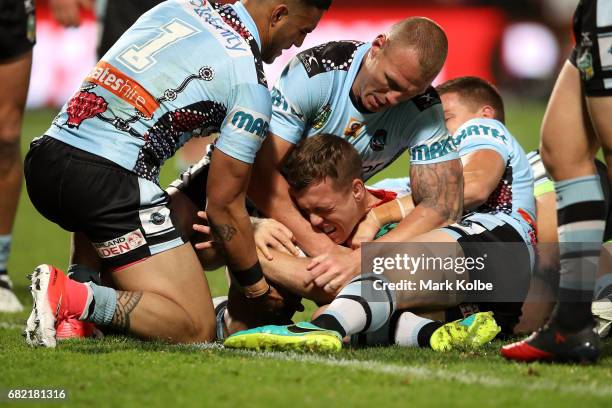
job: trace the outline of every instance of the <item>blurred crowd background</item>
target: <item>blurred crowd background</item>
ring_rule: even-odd
[[[572,14],[579,0],[334,0],[332,7],[322,20],[319,26],[304,42],[302,49],[332,40],[348,39],[369,41],[396,21],[411,15],[426,16],[438,22],[446,31],[449,38],[449,57],[437,82],[461,75],[475,75],[483,77],[498,85],[505,96],[545,100],[549,96],[556,74],[568,55],[573,45],[571,26]],[[130,2],[139,6],[155,4],[161,0],[95,0],[92,10],[82,12],[80,26],[76,28],[63,28],[52,18],[47,0],[37,0],[37,44],[34,50],[34,62],[28,104],[29,108],[61,106],[70,97],[97,59],[97,49],[107,8],[130,7]],[[281,56],[274,64],[266,66],[269,84],[273,84],[286,62],[299,51],[293,48]]]

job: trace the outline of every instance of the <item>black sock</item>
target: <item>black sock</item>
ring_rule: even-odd
[[[592,296],[592,292],[563,288],[559,288],[559,300],[552,315],[554,320],[562,330],[572,331],[576,331],[580,330],[589,324],[592,324],[593,320],[591,308],[592,304],[591,300],[583,298],[588,295]]]
[[[322,314],[310,322],[316,326],[328,330],[332,330],[338,332],[342,337],[346,336],[346,332],[338,320],[334,317],[328,314]]]
[[[430,340],[434,332],[444,324],[436,321],[432,321],[432,322],[425,324],[419,331],[417,336],[417,340],[419,347],[424,348],[431,348]]]

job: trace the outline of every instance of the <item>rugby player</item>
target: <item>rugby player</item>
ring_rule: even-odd
[[[299,212],[289,195],[288,186],[281,173],[283,162],[299,140],[322,133],[329,133],[346,137],[356,148],[362,157],[366,179],[383,169],[408,149],[413,150],[411,173],[419,185],[416,211],[391,234],[398,241],[456,220],[461,212],[461,165],[445,125],[439,98],[430,84],[442,67],[447,53],[447,39],[442,29],[430,19],[413,17],[398,22],[385,34],[380,34],[371,44],[352,41],[337,41],[323,44],[298,54],[286,67],[272,92],[273,110],[269,134],[254,165],[248,194],[260,214],[280,221],[296,235],[298,245],[310,256],[323,254],[326,258],[322,263],[318,258],[309,274],[318,278],[315,284],[330,294],[334,294],[359,272],[360,253],[335,244],[326,234],[312,228]],[[172,186],[184,195],[177,194],[177,201],[199,203],[197,189],[208,170],[206,157]],[[248,305],[237,306],[230,287],[230,309],[250,310]],[[240,321],[239,313],[231,313]],[[250,327],[261,324],[251,323]]]
[[[310,256],[325,256],[314,260],[311,270],[317,285],[333,293],[359,273],[360,253],[340,247],[323,231],[315,229],[299,212],[290,198],[288,184],[281,174],[282,164],[296,143],[304,138],[327,132],[345,138],[358,150],[363,162],[363,173],[366,180],[389,165],[406,150],[411,149],[411,175],[416,184],[415,196],[416,208],[389,236],[389,240],[405,240],[456,220],[461,213],[461,165],[444,124],[444,118],[438,96],[430,84],[440,71],[447,56],[447,41],[444,31],[433,21],[420,17],[411,17],[394,24],[386,34],[380,34],[370,43],[351,41],[337,41],[326,43],[300,53],[286,67],[272,91],[273,110],[269,137],[263,142],[260,159],[255,161],[249,195],[260,212],[283,223],[293,232],[300,247]]]
[[[3,85],[3,90],[0,95],[0,189],[2,193],[0,197],[0,312],[18,312],[24,309],[12,290],[12,283],[7,272],[7,266],[12,240],[12,233],[22,182],[22,167],[20,147],[20,138],[24,108],[28,91],[32,58],[32,49],[35,43],[35,17],[34,0],[6,0],[0,6],[0,81]]]
[[[559,259],[557,245],[556,195],[553,181],[548,177],[538,150],[526,153],[534,175],[534,195],[536,206],[537,255],[529,292],[523,306],[521,320],[514,330],[515,334],[530,333],[543,325],[548,318],[554,304],[554,296],[553,292],[558,290],[558,275]],[[603,299],[593,304],[593,312],[597,319],[599,335],[608,334],[604,327],[608,327],[611,309],[609,296],[612,295],[612,276],[609,258],[612,248],[609,243],[612,238],[612,215],[611,194],[612,188],[607,176],[607,166],[596,158],[594,162],[600,177],[601,184],[605,199],[608,216],[604,238],[608,250],[602,253],[595,293],[595,299]],[[394,192],[400,197],[410,194],[410,181],[407,177],[384,179],[370,186],[373,188]],[[353,237],[353,244],[369,240],[368,228],[364,227],[361,232],[357,231]],[[362,237],[357,237],[360,232]]]
[[[503,101],[494,87],[479,78],[463,77],[445,83],[438,87],[444,109],[447,127],[454,134],[453,142],[458,146],[464,173],[464,206],[469,212],[457,223],[418,236],[407,242],[424,243],[448,243],[433,254],[442,257],[482,257],[494,245],[512,246],[513,264],[507,258],[489,259],[481,278],[485,281],[494,281],[496,287],[513,287],[514,301],[495,299],[479,303],[480,309],[494,311],[496,320],[505,334],[511,334],[514,326],[519,320],[522,301],[527,292],[533,260],[535,205],[533,194],[533,174],[524,151],[503,124],[504,118]],[[351,281],[339,294],[325,311],[310,323],[300,323],[294,326],[267,326],[235,334],[227,339],[226,345],[238,347],[269,348],[295,348],[335,350],[340,347],[340,339],[346,335],[376,332],[388,321],[394,309],[434,307],[447,309],[447,318],[460,315],[457,307],[461,297],[427,291],[381,291],[376,288],[382,277],[366,274]],[[361,185],[352,178],[342,184],[333,176],[334,166],[324,165],[329,159],[319,152],[302,157],[299,153],[286,164],[295,170],[287,174],[296,202],[314,226],[336,241],[347,240],[356,223],[344,224],[334,219],[349,210],[357,195],[351,185]],[[430,345],[431,335],[443,325],[406,311],[398,321],[403,324],[397,327],[395,342],[406,345]],[[386,223],[408,218],[406,206],[412,198],[407,196],[379,206],[366,213],[365,220],[375,220],[377,231]],[[417,271],[413,280],[432,279],[439,281],[450,278],[435,270]],[[399,282],[406,271],[391,271],[384,274],[387,281]],[[474,270],[469,273],[471,280],[477,280],[479,276]],[[330,169],[326,172],[317,171],[318,165]]]
[[[612,61],[609,51],[608,39],[612,29],[612,10],[607,2],[595,0],[581,0],[576,9],[573,22],[576,45],[569,59],[562,68],[550,99],[541,129],[542,139],[540,149],[544,164],[555,184],[560,252],[560,274],[558,300],[550,319],[541,329],[525,340],[502,347],[501,353],[508,359],[522,361],[535,361],[539,360],[593,362],[599,359],[600,347],[591,308],[606,216],[604,198],[593,160],[598,147],[602,146],[609,176],[612,180],[612,125],[609,120],[609,113],[612,108]]]
[[[192,246],[184,242],[165,193],[157,184],[161,164],[191,137],[221,131],[210,164],[210,177],[206,192],[209,220],[241,292],[257,308],[279,301],[262,275],[244,202],[252,162],[267,131],[271,108],[270,96],[261,64],[272,62],[284,49],[301,44],[307,34],[315,28],[330,0],[246,0],[228,6],[197,0],[168,0],[145,14],[128,30],[89,74],[78,91],[64,107],[44,136],[33,141],[26,159],[25,170],[28,193],[35,207],[45,216],[73,233],[73,261],[110,272],[115,289],[91,283],[83,284],[70,279],[51,265],[40,265],[31,276],[34,305],[25,332],[28,344],[55,347],[55,324],[73,318],[126,331],[146,339],[160,339],[174,343],[211,341],[215,337],[213,307],[203,270]]]

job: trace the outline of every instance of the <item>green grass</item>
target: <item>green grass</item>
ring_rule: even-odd
[[[222,350],[218,347],[172,346],[159,343],[147,343],[121,336],[110,336],[98,341],[67,341],[52,350],[27,348],[20,334],[26,316],[25,312],[17,315],[0,315],[0,389],[19,388],[61,388],[68,391],[68,403],[81,406],[239,406],[355,406],[359,407],[414,406],[440,406],[445,405],[470,407],[491,406],[609,406],[612,395],[612,357],[607,357],[594,367],[513,364],[505,362],[497,353],[499,341],[473,353],[455,352],[441,355],[430,350],[390,348],[346,350],[335,356],[280,354],[257,354]],[[14,246],[9,265],[18,296],[29,308],[31,304],[25,276],[38,264],[45,262],[65,267],[68,259],[68,234],[39,216],[23,192],[14,232]],[[537,146],[537,137],[544,106],[534,104],[512,105],[508,115],[509,127],[528,150]],[[28,112],[24,132],[24,153],[29,140],[43,132],[51,121],[53,111]],[[208,273],[214,295],[221,295],[226,287],[220,272]],[[403,176],[407,172],[405,160],[387,169],[384,176]],[[175,173],[170,163],[162,174],[163,182],[168,182]],[[612,343],[605,343],[605,355],[612,356]]]

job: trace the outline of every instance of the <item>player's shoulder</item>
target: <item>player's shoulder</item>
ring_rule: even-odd
[[[431,109],[439,105],[438,108],[441,107],[441,100],[439,94],[433,86],[429,86],[426,91],[412,98],[410,102],[421,112]]]
[[[365,43],[358,41],[347,40],[345,41],[335,41],[324,43],[301,52],[297,54],[296,59],[304,69],[307,75],[311,78],[323,73],[335,71],[348,71],[353,61],[359,47]]]

